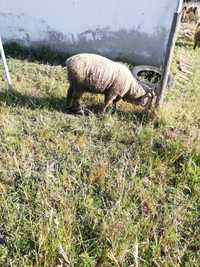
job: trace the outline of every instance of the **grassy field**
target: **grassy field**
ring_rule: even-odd
[[[176,78],[177,67],[176,62],[183,44],[179,41],[176,48],[172,71],[175,77],[175,86],[168,91],[165,103],[161,110],[144,114],[140,109],[122,102],[118,105],[118,111],[113,115],[109,112],[102,116],[96,113],[89,116],[69,117],[64,112],[66,91],[68,87],[66,70],[58,66],[52,66],[10,58],[8,62],[15,90],[11,93],[7,93],[1,66],[0,73],[0,230],[0,267],[92,267],[97,266],[110,267],[185,266],[200,266],[200,88],[200,51],[193,52],[192,46],[185,47],[185,52],[192,61],[194,69],[190,82],[180,86]],[[95,110],[103,98],[98,96],[85,95],[84,103]]]

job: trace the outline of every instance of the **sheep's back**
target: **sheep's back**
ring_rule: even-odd
[[[104,92],[111,88],[116,91],[119,95],[123,95],[129,90],[133,77],[131,73],[127,67],[122,64],[114,62],[104,57],[98,55],[88,54],[80,54],[72,57],[67,60],[66,63],[69,73],[69,79],[74,79],[84,86],[89,88],[94,91],[100,92]]]

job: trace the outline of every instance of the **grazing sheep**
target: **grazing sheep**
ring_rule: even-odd
[[[188,12],[188,17],[189,23],[195,23],[196,24],[198,20],[198,8],[197,7],[193,7],[193,9],[191,6],[191,10],[190,8]]]
[[[200,47],[200,23],[198,23],[197,26],[194,37],[194,49],[196,49],[196,47]]]
[[[187,8],[188,7],[184,6],[181,13],[182,14],[181,17],[181,22],[183,23],[187,22]]]
[[[128,67],[121,63],[117,63],[99,55],[91,54],[80,54],[73,56],[66,61],[66,65],[68,70],[68,77],[70,85],[68,92],[67,99],[67,104],[69,111],[78,113],[81,112],[80,99],[84,92],[90,92],[96,94],[105,94],[105,101],[103,107],[101,111],[105,112],[108,106],[113,104],[116,109],[116,103],[121,99],[128,102],[143,106],[146,108],[150,108],[154,95],[154,93],[152,89],[146,85],[137,81],[128,68]]]
[[[197,23],[198,17],[198,8],[196,7],[191,7],[187,8],[185,5],[182,10],[181,22],[184,23]]]

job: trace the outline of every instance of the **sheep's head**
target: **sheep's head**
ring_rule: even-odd
[[[149,109],[151,105],[155,95],[154,92],[149,92],[147,93],[143,96],[138,98],[133,101],[134,104],[139,105],[145,108],[149,107]]]
[[[154,86],[151,87],[143,83],[141,84],[142,88],[144,92],[145,93],[141,96],[137,98],[136,98],[134,94],[130,94],[126,95],[123,99],[128,102],[137,105],[139,105],[147,109],[151,107],[152,103],[156,96],[156,92],[157,88]]]

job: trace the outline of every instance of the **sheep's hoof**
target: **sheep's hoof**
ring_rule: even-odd
[[[66,111],[67,113],[75,115],[84,115],[84,110],[80,107],[69,107],[71,108],[67,108]]]
[[[111,114],[115,114],[117,112],[117,108],[118,107],[114,106],[112,107],[111,108]]]
[[[94,113],[90,110],[86,108],[83,109],[84,115],[88,116]]]

